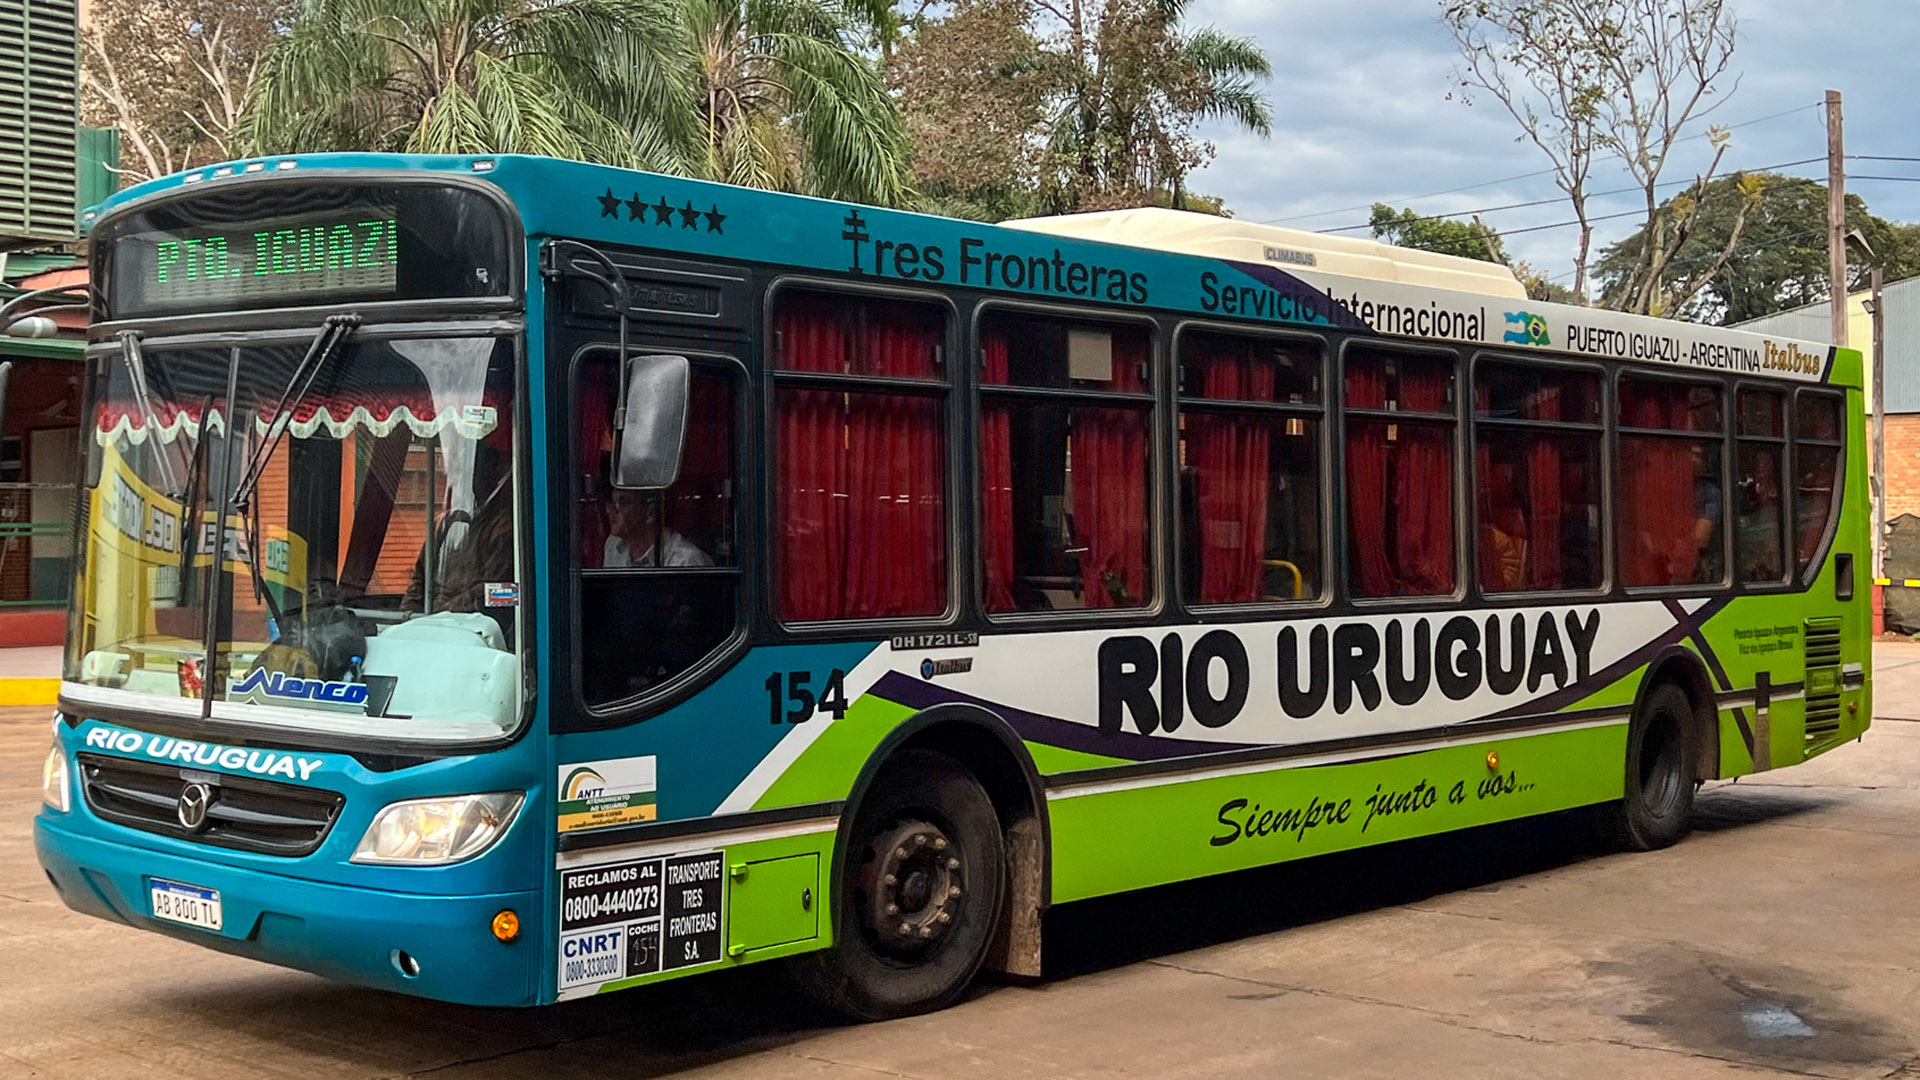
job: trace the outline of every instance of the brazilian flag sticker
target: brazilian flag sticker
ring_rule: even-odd
[[[1522,311],[1504,313],[1505,322],[1510,328],[1505,331],[1503,338],[1505,343],[1538,346],[1546,346],[1551,345],[1547,324],[1543,317]]]

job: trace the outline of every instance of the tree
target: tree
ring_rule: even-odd
[[[253,153],[370,150],[428,153],[531,153],[685,172],[694,107],[687,73],[693,64],[678,0],[302,0],[291,28],[269,51],[240,124],[244,140]]]
[[[1212,145],[1193,136],[1192,129],[1200,120],[1219,119],[1266,137],[1271,131],[1271,105],[1255,84],[1272,76],[1269,62],[1252,39],[1227,35],[1210,26],[1187,32],[1180,27],[1190,0],[1036,0],[1043,34],[1061,82],[1049,113],[1051,164],[1042,191],[1056,209],[1077,210],[1136,205],[1154,191],[1169,191],[1173,205],[1182,206],[1185,177],[1211,157]]]
[[[914,176],[925,208],[961,217],[993,221],[1034,212],[1046,147],[1039,135],[1056,81],[1052,63],[1029,27],[1036,9],[1031,0],[959,0],[944,20],[929,20],[917,15],[899,21],[913,30],[896,41],[888,65],[888,80],[899,101],[913,153]]]
[[[873,63],[856,49],[854,34],[888,17],[884,1],[835,3],[818,0],[681,0],[698,60],[693,76],[700,124],[692,171],[707,178],[749,186],[806,192],[830,198],[893,205],[904,203],[910,190],[909,147],[897,107]]]
[[[1373,237],[1400,246],[1508,265],[1509,260],[1499,235],[1477,218],[1470,223],[1439,217],[1417,215],[1412,209],[1404,209],[1396,213],[1390,205],[1377,203],[1372,206],[1371,227]]]
[[[1737,25],[1728,0],[1442,0],[1442,20],[1460,48],[1463,66],[1456,74],[1467,101],[1478,91],[1497,99],[1522,128],[1521,136],[1547,155],[1558,185],[1571,201],[1580,230],[1575,266],[1574,293],[1585,296],[1592,232],[1587,184],[1600,155],[1617,156],[1644,195],[1645,213],[1637,259],[1609,305],[1644,314],[1676,314],[1689,297],[1662,290],[1662,283],[1674,281],[1664,267],[1686,243],[1698,192],[1711,180],[1729,143],[1726,129],[1708,128],[1715,152],[1707,169],[1696,178],[1694,199],[1658,200],[1661,175],[1685,131],[1719,105],[1718,83],[1730,67]]]
[[[1813,180],[1770,172],[1720,177],[1707,185],[1691,211],[1671,211],[1669,218],[1691,220],[1692,227],[1675,255],[1662,268],[1671,280],[1658,283],[1660,290],[1674,296],[1687,291],[1686,280],[1709,277],[1688,299],[1683,314],[1690,318],[1725,324],[1741,322],[1828,298],[1827,188]],[[1862,231],[1891,281],[1920,272],[1920,226],[1897,226],[1873,215],[1858,194],[1847,195],[1847,226]],[[1641,264],[1644,239],[1637,233],[1603,250],[1595,271],[1605,298],[1624,288]],[[1849,289],[1865,289],[1871,271],[1866,262],[1849,267]]]
[[[85,123],[119,129],[126,151],[122,171],[134,181],[165,175],[197,164],[235,157],[234,129],[265,50],[283,24],[289,7],[285,0],[190,0],[183,4],[169,0],[99,0],[82,35],[81,106]]]

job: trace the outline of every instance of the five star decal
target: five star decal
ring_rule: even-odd
[[[594,198],[600,204],[600,217],[620,219],[622,206],[626,211],[626,220],[670,227],[677,223],[683,229],[700,231],[703,220],[706,233],[724,234],[723,224],[728,216],[720,211],[717,203],[710,204],[710,209],[700,210],[690,198],[681,206],[676,207],[663,196],[652,202],[645,201],[637,191],[625,198],[619,197],[610,187]]]

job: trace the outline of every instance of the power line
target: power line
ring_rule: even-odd
[[[1844,178],[1849,181],[1874,181],[1897,182],[1920,182],[1920,177],[1871,176],[1861,175],[1848,175]]]
[[[1579,225],[1583,223],[1578,219],[1568,221],[1501,231],[1498,236],[1503,237]],[[1613,214],[1587,217],[1586,223],[1591,223],[1641,215],[1645,212],[1640,209]]]
[[[1552,174],[1557,170],[1550,168],[1532,172],[1463,186],[1436,192],[1390,201],[1408,203],[1510,182]],[[1373,203],[1359,205],[1274,219],[1267,219],[1256,223],[1265,224],[1279,224],[1292,221],[1297,221],[1366,209],[1370,209]]]
[[[1858,160],[1904,162],[1920,162],[1920,157],[1885,156],[1848,154],[1844,156],[1849,160]]]
[[[1408,219],[1400,219],[1395,223],[1411,223],[1438,220],[1560,203],[1566,201],[1566,196],[1555,198],[1439,214],[1418,216]],[[1734,171],[1739,172],[1767,172],[1826,160],[1824,156]],[[1598,199],[1620,194],[1641,192],[1646,189],[1634,186],[1587,194],[1588,199]],[[1368,223],[1318,230],[1323,235],[1371,228],[1373,223]],[[1655,189],[1694,184],[1694,178],[1659,182]]]
[[[1410,197],[1375,201],[1384,202],[1409,203],[1489,186],[1553,174],[1557,170],[1550,168]],[[1803,112],[1824,107],[1824,102],[1817,102],[1725,126],[1727,131],[1767,122]],[[1260,224],[1280,224],[1366,209],[1370,209],[1373,203],[1359,205],[1259,221]],[[1690,142],[1711,135],[1710,129],[1675,141]],[[1611,153],[1595,160],[1606,160],[1622,157],[1620,153]]]

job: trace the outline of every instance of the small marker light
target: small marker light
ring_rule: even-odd
[[[1497,751],[1490,751],[1486,756],[1486,764],[1489,770],[1497,771],[1500,767],[1500,759]]]
[[[514,911],[509,909],[498,912],[493,918],[491,924],[492,933],[499,941],[506,943],[517,939],[520,932],[520,920]]]

